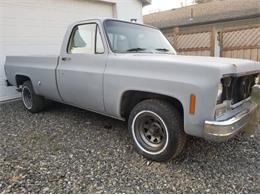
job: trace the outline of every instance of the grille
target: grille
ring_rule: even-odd
[[[223,86],[223,88],[222,101],[227,100],[231,100],[231,104],[235,104],[251,96],[252,88],[255,84],[255,78],[258,76],[256,75],[249,75],[245,76],[237,77],[232,77],[231,79],[231,83],[228,84],[228,86],[224,80],[222,80]]]

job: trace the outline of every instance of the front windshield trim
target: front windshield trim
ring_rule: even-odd
[[[158,28],[151,26],[138,23],[136,23],[125,21],[113,19],[107,19],[103,21],[103,25],[106,38],[108,42],[109,49],[114,53],[122,54],[131,53],[150,53],[167,54],[171,54],[175,55],[177,54],[174,48],[172,47],[173,48],[173,52],[167,52],[155,51],[151,51],[147,50],[134,52],[128,51],[121,51],[113,49],[111,42],[108,36],[108,34],[105,23],[109,21],[119,22],[124,23],[135,25],[138,25],[144,27],[150,28],[156,30],[157,30],[164,36],[163,34]],[[166,41],[171,45],[171,44],[167,38],[165,36]]]

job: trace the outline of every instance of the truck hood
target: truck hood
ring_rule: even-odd
[[[214,69],[218,70],[221,74],[249,74],[253,72],[259,72],[260,74],[260,63],[255,61],[241,59],[227,58],[214,57],[190,56],[174,55],[160,54],[132,54],[132,55],[141,57],[142,58],[146,58],[145,60],[153,62],[156,61],[161,64],[166,63],[176,64],[181,65],[187,65],[191,67],[194,66],[194,68],[199,66],[199,67],[207,69]]]

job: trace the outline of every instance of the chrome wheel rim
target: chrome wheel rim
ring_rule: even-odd
[[[155,113],[151,111],[142,111],[136,115],[133,121],[132,127],[132,131],[135,143],[136,143],[141,150],[149,154],[156,155],[162,153],[166,148],[168,144],[168,130],[164,122],[160,116]]]
[[[33,103],[32,99],[32,95],[30,89],[26,86],[24,86],[22,90],[22,97],[23,103],[27,109],[31,109],[33,104],[32,101]]]

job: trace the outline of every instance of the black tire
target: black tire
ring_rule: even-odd
[[[37,113],[41,111],[45,108],[46,103],[44,97],[36,95],[33,88],[31,81],[25,81],[22,86],[22,99],[24,106],[29,112],[33,113]]]
[[[170,103],[166,101],[153,99],[149,99],[141,102],[134,107],[130,114],[128,122],[128,128],[131,133],[136,150],[147,159],[160,162],[164,161],[168,161],[178,156],[182,151],[185,145],[186,141],[186,135],[183,129],[183,119],[180,111],[176,108]]]

